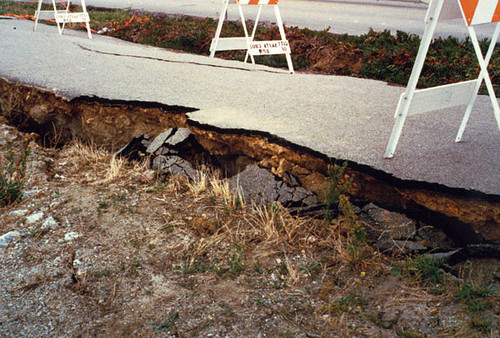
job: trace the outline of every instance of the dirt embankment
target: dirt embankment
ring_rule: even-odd
[[[1,80],[2,100],[2,112],[10,123],[25,131],[36,131],[41,137],[41,142],[48,146],[61,145],[75,138],[111,149],[117,149],[128,143],[131,139],[145,134],[156,135],[171,127],[189,127],[205,150],[212,155],[236,160],[243,155],[281,177],[286,173],[296,176],[305,188],[321,195],[327,173],[327,165],[333,160],[265,134],[233,134],[194,124],[187,119],[187,114],[192,108],[173,107],[129,102],[114,102],[84,99],[68,102],[50,93],[33,88],[20,86]],[[464,197],[464,192],[454,191],[437,186],[401,181],[384,174],[352,163],[345,173],[354,180],[349,192],[352,197],[360,200],[371,201],[387,208],[400,211],[431,224],[441,227],[459,243],[500,242],[500,202],[489,196],[477,194],[471,197]]]

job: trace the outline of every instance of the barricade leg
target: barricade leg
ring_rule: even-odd
[[[67,0],[67,3],[65,5],[64,13],[68,14],[69,13],[69,9],[71,4],[71,0]],[[61,25],[61,30],[60,34],[63,33],[65,28],[66,22],[63,22]]]
[[[254,41],[255,36],[259,21],[260,21],[260,17],[262,9],[262,5],[259,5],[258,13],[257,14],[251,36],[250,40],[253,41]],[[244,63],[248,62],[247,61],[249,56],[254,57],[250,55],[248,49],[245,56]]]
[[[229,2],[229,0],[226,0],[224,4],[223,10],[221,11],[216,32],[214,39],[214,44],[213,42],[211,52],[210,54],[210,58],[214,58],[217,48],[221,32],[227,11]]]
[[[90,20],[87,20],[85,23],[87,30],[89,40],[90,39],[92,39],[90,24]],[[83,12],[87,13],[87,10],[85,0],[81,0],[81,4]]]
[[[245,36],[247,43],[247,53],[249,49],[250,38],[247,29],[246,22],[242,8],[242,7],[238,2],[238,9],[240,16],[240,20],[241,20]],[[253,56],[251,54],[250,57],[252,64],[255,64],[255,61]],[[246,59],[245,57],[245,61],[246,63]]]
[[[37,26],[41,10],[42,4],[42,0],[39,0],[38,3],[37,9],[35,13],[34,24],[33,31],[36,31]]]
[[[495,29],[492,37],[491,42],[484,60],[478,43],[474,28],[471,26],[468,27],[470,36],[473,43],[478,60],[480,63],[481,70],[475,90],[475,93],[472,97],[470,102],[467,107],[461,124],[455,140],[457,142],[461,142],[463,134],[479,91],[483,79],[492,83],[487,72],[487,65],[488,65],[494,50],[496,46],[497,41],[500,34],[500,23],[496,23]],[[500,130],[500,114],[498,108],[498,102],[494,93],[492,98],[489,88],[488,90],[489,94],[492,101],[495,117]],[[484,71],[479,60],[483,60],[482,62],[485,67]]]
[[[414,66],[411,73],[407,87],[404,94],[403,98],[399,103],[396,112],[396,120],[391,133],[390,139],[388,143],[384,157],[389,158],[393,157],[399,139],[410,107],[411,103],[425,60],[429,47],[433,37],[438,20],[443,4],[443,0],[439,0],[431,3],[432,8],[429,8],[428,14],[426,20],[425,29],[417,55]]]
[[[64,26],[60,24],[59,24],[56,19],[56,23],[58,30],[59,35],[61,35],[63,32]],[[58,11],[57,8],[55,1],[56,0],[52,0],[53,9],[54,13],[54,15],[57,14]]]
[[[279,8],[276,4],[275,6],[274,6],[277,23],[280,33],[281,37],[282,40],[286,40],[286,36],[285,34],[284,27]],[[294,70],[290,52],[290,48],[289,50],[285,55],[290,73],[294,74]]]

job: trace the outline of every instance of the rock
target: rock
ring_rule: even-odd
[[[439,253],[427,254],[425,256],[435,261],[439,261],[446,262],[454,255],[460,251],[460,249],[456,249],[451,251]]]
[[[187,128],[178,128],[177,130],[166,139],[165,143],[172,147],[175,147],[188,140],[188,138],[192,135],[191,131]]]
[[[147,148],[146,151],[147,153],[151,154],[155,152],[164,144],[166,139],[171,135],[174,130],[174,129],[171,128],[160,134],[155,138]]]
[[[447,250],[451,250],[456,247],[455,243],[441,230],[435,227],[423,224],[418,229],[416,234],[415,239],[427,246],[433,248],[437,248]]]
[[[150,136],[146,134],[139,137],[135,137],[126,145],[117,151],[114,155],[118,157],[125,157],[131,159],[141,159],[146,152],[147,148],[151,143],[149,140]]]
[[[366,229],[368,236],[371,240],[384,240],[388,239],[399,240],[405,240],[413,238],[416,232],[416,221],[410,219],[404,215],[394,212],[389,211],[379,207],[372,203],[368,203],[362,210],[367,214],[361,215],[360,219],[365,222],[367,226]]]
[[[407,240],[406,241],[386,239],[385,240],[381,240],[375,243],[373,246],[382,251],[388,251],[393,253],[416,254],[422,253],[427,251],[430,249],[423,245],[416,242]]]
[[[393,310],[383,312],[379,312],[378,316],[379,318],[380,326],[385,329],[390,329],[396,324],[399,319],[401,315],[401,310],[397,309],[391,309]]]
[[[295,187],[297,187],[301,185],[300,182],[300,180],[295,176],[288,172],[283,172],[283,181],[290,186]]]
[[[64,240],[68,242],[78,238],[82,235],[76,232],[69,232],[65,234],[64,239]]]
[[[22,196],[22,199],[25,199],[30,197],[34,195],[40,191],[39,189],[32,189],[34,190],[29,190],[24,192]]]
[[[183,146],[189,143],[193,138],[191,131],[187,128],[171,128],[158,135],[155,139],[146,150],[148,154],[161,155],[178,154]]]
[[[56,228],[58,224],[57,223],[52,216],[50,216],[46,218],[42,225],[41,229],[52,229]]]
[[[51,114],[54,110],[54,109],[51,105],[47,104],[37,104],[32,107],[29,111],[29,116],[40,125],[47,123],[51,118]]]
[[[40,211],[36,212],[26,218],[26,223],[30,225],[35,223],[43,219],[44,215],[44,213]]]
[[[146,184],[152,182],[156,179],[156,172],[154,171],[155,170],[149,169],[137,175],[136,174],[135,178],[139,183]]]
[[[10,212],[9,211],[9,216],[23,216],[27,214],[28,212],[28,210],[26,209],[22,209],[18,210],[14,210]]]
[[[311,205],[317,203],[316,196],[311,192],[301,187],[293,187],[280,180],[269,171],[256,165],[250,165],[243,171],[232,178],[229,184],[230,190],[234,193],[241,189],[244,198],[259,203],[265,203],[269,201],[277,201],[287,206],[298,205]]]
[[[4,247],[8,245],[13,239],[19,237],[20,235],[21,234],[17,231],[11,231],[1,236],[0,237],[0,247]]]
[[[394,240],[394,244],[399,248],[404,251],[408,253],[419,253],[428,250],[428,247],[425,246],[419,243],[411,241],[408,241]]]
[[[191,180],[196,181],[198,178],[197,172],[189,162],[177,156],[164,156],[160,155],[155,158],[153,162],[153,168],[162,174],[169,174],[185,176]]]

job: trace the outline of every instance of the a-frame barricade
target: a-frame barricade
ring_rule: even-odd
[[[431,0],[425,19],[425,29],[412,72],[405,92],[401,95],[395,115],[395,122],[385,154],[387,158],[393,157],[406,117],[411,115],[463,105],[466,105],[465,113],[455,141],[460,142],[481,85],[483,81],[485,82],[498,126],[500,131],[500,110],[487,69],[488,64],[495,48],[500,32],[500,0],[483,1],[479,0]],[[462,18],[468,30],[477,58],[480,68],[480,73],[477,79],[429,88],[416,90],[416,88],[425,60],[426,56],[434,34],[438,20],[456,19]],[[491,42],[485,57],[481,51],[474,26],[480,24],[493,24],[495,27]]]
[[[57,8],[55,0],[52,0],[52,10],[41,10],[43,0],[38,0],[38,5],[37,10],[35,13],[35,21],[34,25],[33,30],[36,31],[37,25],[39,20],[48,19],[55,20],[60,36],[63,33],[66,23],[85,23],[89,39],[92,38],[90,26],[90,18],[86,8],[85,0],[81,0],[82,12],[69,12],[71,0],[67,0],[67,4],[64,4],[65,9],[59,9]]]
[[[289,43],[286,37],[282,19],[279,8],[279,0],[236,0],[237,5],[244,32],[245,37],[230,37],[222,38],[220,37],[223,25],[227,12],[230,1],[235,0],[225,0],[220,16],[215,36],[210,47],[210,56],[212,59],[217,51],[236,50],[248,50],[245,59],[246,63],[250,57],[251,62],[255,64],[254,56],[284,54],[286,58],[290,73],[294,73]],[[275,12],[276,22],[281,36],[281,40],[271,41],[254,41],[255,35],[262,11],[263,7],[273,7]],[[249,35],[243,11],[243,5],[253,5],[258,6],[258,11],[252,31],[251,35]]]

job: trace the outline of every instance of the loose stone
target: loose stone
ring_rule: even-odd
[[[11,231],[1,236],[0,237],[0,247],[4,247],[8,245],[13,239],[19,237],[20,235],[21,234],[17,231]]]
[[[40,211],[36,212],[26,218],[26,223],[30,225],[35,223],[43,219],[44,215],[44,213]]]

